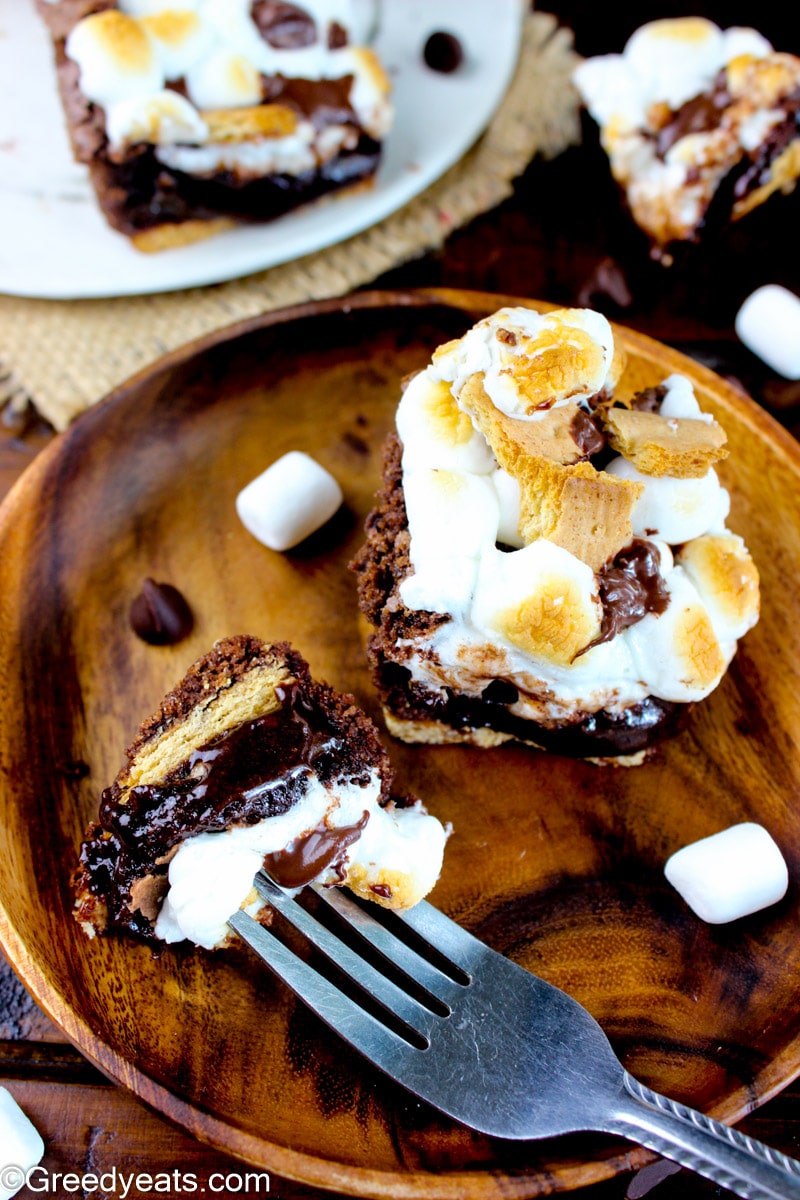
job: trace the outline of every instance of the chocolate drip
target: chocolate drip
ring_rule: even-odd
[[[102,793],[99,822],[125,845],[144,858],[156,860],[189,833],[221,831],[233,824],[250,824],[288,810],[303,796],[313,773],[324,782],[332,777],[341,743],[316,712],[304,706],[293,684],[281,697],[284,705],[277,711],[241,725],[194,751],[176,774],[162,783],[134,786],[121,803],[113,788]]]
[[[251,17],[265,41],[275,49],[282,50],[301,48],[314,44],[317,39],[317,31],[314,19],[307,11],[291,3],[286,3],[281,0],[254,0],[251,6]]]
[[[599,573],[599,588],[603,611],[600,635],[579,653],[583,654],[594,646],[612,639],[622,630],[636,623],[652,612],[660,614],[668,607],[669,593],[660,572],[660,559],[656,547],[648,541],[638,540],[618,553],[610,566]]]
[[[570,426],[570,435],[581,451],[583,458],[587,459],[604,449],[606,442],[606,438],[590,414],[581,408],[577,408]]]
[[[751,191],[770,182],[773,163],[800,134],[800,95],[795,94],[785,102],[786,117],[770,129],[768,134],[755,156],[736,179],[733,188],[733,198],[739,201]]]
[[[725,69],[718,74],[711,91],[700,94],[690,99],[673,112],[669,120],[658,132],[656,139],[656,147],[659,157],[664,158],[672,146],[682,138],[690,134],[709,132],[720,126],[724,109],[732,102],[727,87]]]
[[[336,828],[328,828],[324,825],[301,837],[294,839],[283,850],[265,855],[263,868],[279,886],[287,888],[300,888],[309,883],[327,868],[334,869],[341,883],[344,877],[343,862],[347,848],[359,839],[369,819],[369,814],[366,810],[357,824]]]

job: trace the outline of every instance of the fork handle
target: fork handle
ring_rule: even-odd
[[[604,1128],[632,1140],[706,1177],[747,1200],[800,1200],[800,1162],[692,1109],[651,1090],[625,1072],[617,1109]]]

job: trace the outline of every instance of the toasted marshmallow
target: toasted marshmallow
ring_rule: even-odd
[[[753,822],[743,822],[681,848],[668,859],[664,871],[667,879],[701,920],[713,924],[727,923],[761,910],[778,902],[786,893],[788,886],[788,868],[779,847],[765,828]]]
[[[407,386],[399,405],[396,417],[397,430],[404,447],[404,465],[411,469],[423,466],[463,470],[478,474],[488,474],[495,466],[494,458],[484,438],[474,427],[469,415],[460,410],[448,382],[436,378],[429,367],[414,377]]]
[[[621,54],[611,54],[587,59],[577,67],[573,79],[587,107],[598,124],[611,131],[612,138],[627,130],[639,129],[646,125],[648,111],[653,104],[664,103],[674,110],[709,88],[720,70],[741,55],[763,57],[771,52],[771,44],[754,29],[735,27],[724,31],[703,17],[661,19],[646,23],[633,33]]]
[[[496,550],[483,556],[471,616],[473,625],[501,642],[522,651],[534,661],[567,666],[600,632],[600,607],[596,597],[595,577],[591,569],[572,555],[543,538],[517,551],[506,553]]]
[[[407,809],[380,807],[380,783],[375,772],[365,787],[339,780],[326,787],[315,777],[310,777],[304,796],[285,812],[250,825],[234,826],[221,833],[201,833],[182,842],[169,866],[169,888],[154,926],[156,936],[169,943],[188,939],[209,950],[224,943],[229,934],[228,917],[244,905],[252,915],[262,904],[250,904],[254,876],[262,866],[266,855],[281,852],[295,840],[321,828],[353,828],[367,813],[367,821],[357,841],[346,849],[342,865],[347,883],[352,875],[354,889],[372,899],[382,899],[372,888],[388,889],[386,900],[393,907],[411,907],[434,886],[441,869],[446,833],[439,820],[428,815],[420,804]],[[327,867],[315,880],[322,885],[340,883],[340,876]],[[369,834],[363,846],[359,844],[369,828]]]
[[[333,516],[342,503],[342,491],[334,477],[310,456],[302,452],[292,451],[281,457],[240,491],[236,499],[236,509],[240,519],[250,533],[273,550],[284,551],[300,543]]]
[[[119,11],[109,10],[87,16],[73,28],[66,41],[66,54],[79,65],[81,90],[91,100],[105,108],[113,103],[158,92],[163,88],[165,77],[154,43],[142,25],[135,19]]]
[[[661,614],[651,613],[625,631],[630,648],[643,678],[647,679],[652,692],[663,699],[684,703],[703,699],[717,686],[736,646],[727,642],[723,651],[708,612],[697,591],[684,571],[678,565],[665,577],[670,597],[668,607]]]
[[[194,65],[186,74],[187,91],[193,103],[200,109],[214,109],[235,108],[259,103],[262,98],[262,85],[260,71],[250,58],[234,50],[223,48],[205,57]]]
[[[176,142],[203,143],[208,135],[208,128],[198,112],[184,97],[171,90],[165,90],[146,97],[135,97],[112,105],[107,112],[106,126],[110,144],[115,149],[140,142],[156,145],[166,145]]]
[[[635,503],[632,513],[633,535],[640,537],[656,537],[670,544],[679,544],[723,527],[730,508],[730,497],[713,468],[699,478],[678,479],[670,476],[659,477],[641,474],[626,458],[618,457],[608,464],[606,471],[618,477],[643,484],[643,491]]]
[[[649,103],[661,99],[675,109],[705,89],[724,62],[724,44],[721,31],[713,22],[700,17],[674,18],[660,19],[647,23],[634,32],[625,46],[624,56],[645,89]]]
[[[698,537],[686,543],[679,552],[676,560],[692,581],[701,597],[720,639],[724,642],[739,639],[756,623],[759,615],[759,580],[758,573],[741,537],[726,532],[722,535]]]
[[[608,378],[614,357],[613,337],[609,323],[602,314],[583,309],[562,309],[550,314],[540,314],[525,308],[506,308],[479,322],[460,340],[450,344],[434,357],[433,375],[450,382],[456,398],[469,377],[480,372],[483,376],[483,387],[495,406],[503,413],[514,418],[533,419],[555,405],[587,400],[603,388]]]
[[[186,75],[189,70],[213,49],[213,36],[209,24],[203,21],[196,11],[166,9],[141,18],[140,23],[152,39],[167,80],[176,80]]]
[[[33,1124],[18,1104],[6,1087],[0,1087],[0,1145],[2,1149],[2,1169],[0,1173],[0,1200],[10,1200],[26,1184],[26,1173],[41,1161],[45,1149],[43,1140]]]

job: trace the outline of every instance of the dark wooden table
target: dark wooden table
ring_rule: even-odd
[[[738,343],[732,323],[742,300],[760,283],[780,283],[800,293],[800,195],[775,198],[736,228],[717,236],[668,270],[650,261],[644,243],[621,208],[593,127],[586,121],[583,142],[551,163],[533,162],[508,202],[452,236],[442,252],[408,264],[375,282],[379,287],[447,286],[478,289],[600,308],[610,317],[684,350],[740,384],[781,422],[800,437],[800,385],[776,378]],[[236,1177],[248,1168],[190,1138],[98,1074],[35,1005],[6,964],[0,961],[0,1084],[8,1087],[40,1130],[48,1147],[44,1164],[52,1172],[193,1172],[198,1191],[219,1185],[214,1173],[232,1174],[229,1194],[256,1195],[236,1188]],[[649,1193],[666,1200],[723,1195],[717,1187],[658,1162],[637,1175],[617,1178],[582,1192],[589,1200],[620,1200]],[[642,18],[575,0],[549,6],[575,33],[577,50],[586,55],[617,50]],[[783,3],[762,4],[755,13],[746,5],[682,5],[664,3],[658,15],[704,12],[723,25],[756,23],[778,48],[800,52],[796,15]],[[800,1156],[800,1082],[795,1082],[743,1122],[739,1128],[794,1156]],[[0,495],[4,495],[42,446],[54,437],[32,411],[24,421],[6,422],[0,432]],[[283,1200],[308,1200],[320,1192],[273,1176],[270,1194]],[[68,1195],[66,1186],[49,1194]],[[23,1198],[38,1194],[25,1188]]]

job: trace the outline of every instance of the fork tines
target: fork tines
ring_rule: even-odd
[[[262,959],[313,1011],[355,1046],[389,1071],[396,1056],[427,1049],[434,1024],[450,1015],[451,1003],[470,981],[467,969],[452,961],[459,941],[470,937],[424,901],[402,916],[377,908],[374,916],[339,888],[319,889],[316,894],[346,923],[346,930],[357,935],[354,940],[378,965],[369,961],[274,883],[261,871],[254,881],[258,893],[357,988],[341,987],[297,955],[274,933],[240,910],[230,918],[230,925]],[[425,956],[388,927],[387,918],[393,918],[400,934],[410,928]],[[428,944],[430,937],[436,938],[443,951]],[[452,926],[462,938],[454,937],[447,926]]]

